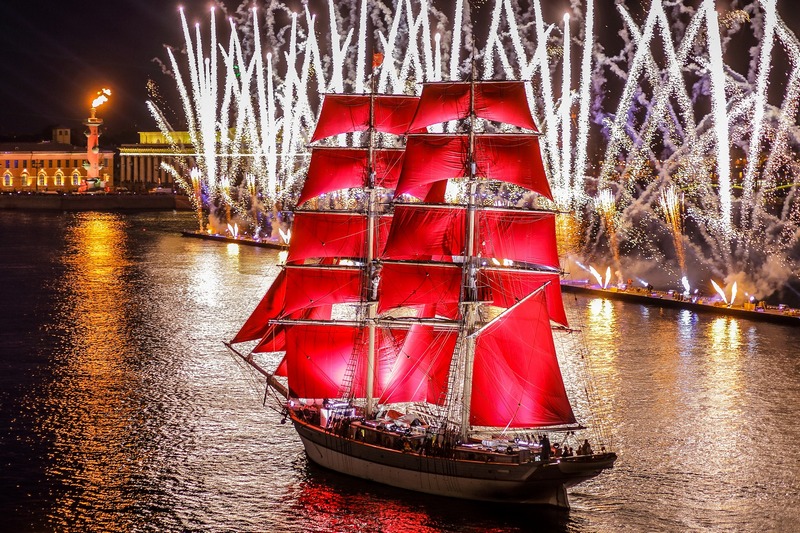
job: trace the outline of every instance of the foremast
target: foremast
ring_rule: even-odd
[[[374,400],[373,395],[375,379],[375,340],[376,330],[375,321],[378,297],[378,267],[374,257],[374,252],[377,223],[379,214],[377,207],[378,196],[375,181],[374,155],[375,131],[375,72],[373,71],[370,82],[367,173],[366,191],[368,195],[367,202],[367,222],[368,226],[366,255],[365,259],[366,279],[365,288],[366,296],[365,300],[368,341],[365,411],[367,417],[372,417]]]

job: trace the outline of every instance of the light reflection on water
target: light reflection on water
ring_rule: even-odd
[[[261,404],[264,391],[225,351],[220,341],[231,338],[277,274],[276,254],[269,250],[181,238],[177,231],[194,225],[190,214],[99,215],[25,215],[0,213],[0,262],[9,329],[0,332],[3,372],[0,382],[0,457],[2,464],[0,509],[14,531],[221,531],[525,531],[533,529],[588,531],[713,529],[718,530],[790,530],[798,516],[800,467],[792,451],[800,435],[800,365],[796,348],[800,334],[791,328],[604,300],[567,297],[573,304],[569,322],[584,332],[595,388],[610,419],[619,464],[612,472],[571,491],[572,511],[568,514],[451,501],[411,494],[343,477],[309,465],[291,428]]]

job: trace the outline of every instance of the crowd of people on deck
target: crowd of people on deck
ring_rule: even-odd
[[[540,458],[543,462],[549,461],[551,458],[556,459],[563,457],[582,456],[590,456],[594,453],[590,444],[586,438],[576,451],[564,442],[563,446],[558,443],[551,444],[547,435],[541,435],[538,440],[541,447]]]

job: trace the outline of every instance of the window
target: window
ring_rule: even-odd
[[[64,184],[64,179],[63,174],[59,173],[57,173],[55,177],[54,184],[56,186],[63,186]]]
[[[40,174],[38,177],[38,186],[47,186],[47,176],[44,174]]]
[[[72,174],[72,185],[77,186],[80,184],[80,177],[79,173],[76,172]]]
[[[61,160],[56,160],[56,167],[59,168],[61,167]]]
[[[5,168],[10,168],[10,160],[5,160]]]
[[[13,179],[10,173],[6,173],[3,178],[3,183],[5,187],[9,187],[13,186]]]
[[[14,160],[14,167],[15,169],[18,168],[18,164],[19,160]]]

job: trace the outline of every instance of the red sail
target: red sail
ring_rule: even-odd
[[[499,180],[521,186],[552,200],[552,194],[546,177],[541,154],[538,137],[533,135],[522,135],[491,134],[476,136],[475,151],[475,157],[478,175],[490,179]]]
[[[575,423],[575,418],[567,396],[556,355],[544,293],[539,292],[508,311],[478,334],[476,344],[471,402],[470,424],[476,426],[513,427],[540,427]]]
[[[486,258],[507,259],[558,268],[559,262],[555,237],[555,213],[491,209],[485,209],[478,212],[477,245],[481,255]]]
[[[463,209],[414,204],[396,206],[390,232],[383,256],[389,259],[425,259],[442,256],[464,255],[465,225],[465,213]]]
[[[560,276],[556,273],[549,273],[489,268],[483,267],[479,272],[479,285],[488,289],[491,303],[496,306],[509,308],[523,298],[549,282],[544,290],[546,296],[547,310],[551,320],[566,327],[568,324],[560,288]]]
[[[349,361],[354,354],[359,355],[360,350],[356,350],[355,346],[360,345],[361,329],[350,326],[313,325],[295,325],[287,328],[286,349],[286,357],[289,388],[292,394],[300,398],[329,398],[338,396],[344,382]],[[352,391],[357,396],[364,397],[364,389]],[[356,381],[363,385],[365,379],[357,377]],[[365,369],[363,363],[356,368]]]
[[[443,303],[448,304],[458,303],[461,290],[462,278],[462,269],[457,265],[427,263],[427,264],[384,263],[381,273],[380,298],[378,308],[379,312],[398,307]]]
[[[299,263],[308,258],[357,258],[364,257],[367,238],[367,218],[359,213],[315,211],[296,211],[287,259],[287,263]],[[392,220],[391,215],[384,215],[378,220],[376,240],[373,255],[377,254],[387,240]]]
[[[519,127],[537,130],[531,114],[523,81],[483,81],[474,83],[466,82],[424,83],[417,111],[409,129],[415,130],[435,124],[468,117],[470,109],[470,88],[475,86],[474,107],[476,115],[481,118],[514,125]]]
[[[257,353],[284,351],[286,348],[286,330],[288,326],[280,324],[268,324],[266,332],[260,341],[251,351]],[[331,320],[331,305],[326,305],[308,309],[289,314],[286,318],[302,320]],[[275,373],[277,375],[286,376],[285,369],[285,364],[281,363]]]
[[[302,309],[327,305],[361,301],[361,282],[363,275],[360,268],[343,266],[337,267],[313,266],[295,266],[287,265],[286,289],[284,313],[290,313]]]
[[[268,321],[279,317],[283,311],[284,302],[286,291],[286,270],[280,272],[270,287],[265,295],[235,337],[231,340],[231,344],[250,341],[262,338],[267,331],[269,325]]]
[[[313,148],[307,176],[297,205],[300,205],[312,198],[336,190],[367,186],[368,149],[358,148],[324,147]],[[390,189],[394,189],[398,181],[402,164],[404,151],[397,149],[380,149],[373,151],[375,176],[375,186]]]
[[[466,155],[469,139],[464,135],[411,135],[407,139],[405,160],[396,189],[396,194],[411,194],[422,199],[435,182],[452,178],[459,178],[468,175]]]
[[[301,261],[308,258],[364,257],[366,245],[367,219],[359,214],[316,211],[297,211],[295,215],[287,260],[289,263]]]
[[[543,166],[538,139],[535,135],[510,134],[483,134],[475,136],[474,155],[477,176],[487,179],[498,180],[524,187],[552,199],[552,195]],[[469,170],[466,156],[469,140],[468,135],[410,135],[407,140],[405,161],[396,189],[396,194],[411,194],[422,199],[434,183],[452,178],[468,176]]]
[[[350,394],[357,397],[365,397],[368,337],[366,328],[340,325],[324,325],[310,324],[289,326],[287,330],[286,358],[286,374],[289,379],[289,387],[293,395],[303,398],[314,398],[337,397],[345,387],[345,380],[352,380],[347,385]],[[375,338],[376,375],[378,379],[373,387],[373,396],[380,396],[385,380],[381,381],[381,376],[388,376],[392,373],[386,370],[394,367],[408,331],[377,330]],[[354,375],[347,376],[347,369],[355,356]]]
[[[436,404],[442,404],[447,388],[448,373],[458,335],[457,331],[435,332],[432,326],[414,325],[405,338],[405,342],[393,365],[380,367],[379,381],[383,384],[379,397],[381,403],[402,402],[418,402],[425,401]]]
[[[374,126],[377,131],[394,134],[405,134],[408,130],[419,101],[418,97],[399,95],[351,95],[327,94],[323,101],[319,119],[311,141],[312,142],[331,136],[340,134],[367,130],[369,126],[370,112],[370,98],[374,100]]]

